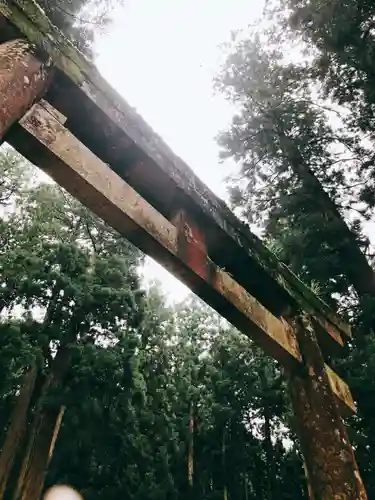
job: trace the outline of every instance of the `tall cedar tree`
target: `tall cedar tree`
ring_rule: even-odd
[[[371,311],[375,298],[375,274],[366,254],[369,247],[368,239],[363,235],[361,221],[370,214],[365,209],[362,218],[344,218],[349,210],[356,209],[357,194],[356,187],[360,183],[362,166],[370,154],[354,136],[331,126],[322,105],[312,99],[309,80],[305,67],[285,62],[282,51],[271,38],[268,44],[257,33],[235,44],[216,85],[239,107],[230,129],[218,138],[224,155],[232,157],[240,164],[239,174],[232,178],[231,187],[232,202],[250,222],[263,228],[268,238],[279,243],[280,257],[309,284],[317,280],[326,301],[338,307],[333,294],[352,296],[352,290],[367,313],[367,329],[375,327],[375,320]]]
[[[362,178],[371,171],[372,151],[364,148],[360,138],[350,130],[331,125],[332,113],[326,114],[326,103],[311,97],[312,72],[309,60],[303,67],[288,63],[281,48],[274,48],[280,26],[270,35],[253,36],[239,42],[230,55],[217,85],[237,104],[239,110],[229,131],[221,136],[220,140],[226,154],[235,158],[241,165],[240,174],[231,181],[232,201],[248,220],[261,226],[265,237],[272,247],[287,264],[309,284],[315,284],[322,297],[347,315],[355,327],[355,349],[346,350],[342,369],[359,405],[358,415],[352,422],[352,439],[356,446],[357,456],[370,498],[374,495],[374,472],[371,457],[375,449],[373,415],[374,336],[362,337],[373,329],[374,277],[370,244],[363,233],[362,222],[373,215],[373,203],[362,195],[370,187]],[[353,218],[353,209],[360,211],[360,218]]]

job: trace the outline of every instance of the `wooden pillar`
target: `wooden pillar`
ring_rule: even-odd
[[[302,316],[294,322],[300,347],[308,373],[303,377],[299,374],[289,374],[289,384],[296,428],[305,462],[305,467],[309,490],[309,499],[314,500],[367,500],[367,495],[360,476],[354,453],[348,438],[347,432],[334,397],[324,365],[324,361],[317,341],[313,325],[307,316]]]
[[[0,44],[0,144],[3,139],[5,134],[12,124],[20,119],[36,100],[43,94],[47,87],[48,83],[48,70],[47,65],[43,63],[33,55],[30,45],[26,40],[14,40]]]

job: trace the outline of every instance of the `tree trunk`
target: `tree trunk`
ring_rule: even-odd
[[[190,401],[189,408],[189,417],[188,440],[188,481],[189,493],[188,498],[193,500],[194,492],[194,403]]]
[[[61,426],[63,418],[66,408],[66,406],[61,406],[59,412],[55,425],[55,426],[51,442],[48,457],[48,462],[47,464],[48,466],[52,458],[56,443],[57,439]]]
[[[223,500],[228,500],[227,478],[226,469],[226,427],[224,426],[222,434],[222,474],[223,494]]]
[[[52,454],[61,423],[62,415],[61,409],[58,411],[41,411],[35,418],[26,455],[22,466],[20,475],[16,490],[13,499],[16,500],[39,500],[44,484],[46,470],[52,457]]]
[[[59,348],[53,362],[50,373],[44,385],[41,396],[33,420],[29,433],[27,448],[23,461],[17,484],[13,496],[13,500],[39,500],[43,488],[46,469],[52,457],[54,447],[60,427],[64,410],[60,407],[59,409],[53,409],[45,408],[43,404],[43,398],[51,388],[58,386],[61,382],[69,366],[70,358],[69,348],[66,345]]]
[[[309,167],[303,160],[300,155],[290,143],[290,139],[284,137],[282,142],[285,146],[284,151],[288,158],[295,175],[299,178],[306,188],[313,196],[322,213],[335,223],[336,230],[330,242],[337,250],[343,271],[349,279],[360,298],[364,298],[369,295],[375,296],[375,272],[358,245],[355,235],[350,229],[342,217],[336,205],[326,192],[320,182]],[[294,155],[290,154],[290,151],[295,151]]]
[[[28,410],[35,386],[37,371],[35,365],[23,377],[19,396],[17,397],[14,408],[12,412],[10,423],[2,449],[0,456],[0,500],[3,499],[16,454],[19,446],[25,433],[26,427]]]
[[[14,410],[12,414],[11,421],[0,457],[0,500],[2,500],[12,469],[17,449],[25,435],[27,427],[27,417],[30,407],[33,407],[36,401],[38,401],[40,394],[44,389],[45,383],[41,377],[37,377],[37,367],[34,365],[24,377],[22,386]],[[43,328],[44,332],[51,323],[55,309],[58,295],[57,289],[53,289],[51,299],[46,311],[43,321]]]
[[[303,463],[303,467],[307,481],[307,488],[308,500],[314,500],[313,492],[312,489],[311,484],[311,480],[309,476],[307,467],[306,462],[304,459]]]
[[[248,500],[248,480],[246,472],[244,475],[244,499],[247,500]]]
[[[271,422],[272,414],[269,403],[266,398],[263,398],[263,402],[264,432],[264,449],[266,458],[267,480],[267,495],[268,500],[273,500],[276,491],[275,488],[275,460],[273,451],[272,436],[272,429]],[[268,384],[266,377],[265,368],[260,372],[260,376],[262,388],[262,392],[267,391]]]
[[[224,486],[223,495],[223,500],[228,500],[228,491],[226,483]]]

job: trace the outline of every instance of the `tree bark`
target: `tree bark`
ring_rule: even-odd
[[[314,497],[313,492],[311,486],[311,481],[309,476],[308,471],[306,464],[306,462],[304,459],[303,463],[303,467],[305,474],[305,475],[307,482],[307,490],[308,500],[314,500]]]
[[[26,434],[27,426],[27,418],[29,410],[38,400],[46,382],[44,382],[42,377],[37,377],[37,367],[33,366],[25,376],[15,408],[11,418],[11,422],[0,457],[0,500],[2,500],[5,493],[6,487],[11,473],[18,447]],[[52,321],[56,306],[56,302],[58,295],[57,289],[53,289],[51,299],[44,316],[42,329],[45,331]]]
[[[37,369],[34,365],[23,377],[20,393],[16,401],[11,417],[10,423],[2,449],[0,456],[0,500],[4,498],[6,488],[18,448],[24,436],[26,429],[28,411],[35,385],[37,373]]]
[[[26,455],[21,470],[15,493],[13,500],[39,500],[44,484],[46,469],[51,459],[54,446],[60,427],[60,410],[56,411],[43,411],[36,415]]]
[[[58,436],[61,426],[63,418],[66,408],[65,406],[61,406],[59,412],[55,425],[50,447],[48,456],[48,460],[47,465],[49,465],[49,464],[52,459],[53,454]]]
[[[45,382],[39,402],[29,432],[28,442],[26,451],[15,490],[13,496],[13,500],[39,500],[44,484],[46,469],[52,457],[54,447],[60,427],[63,413],[61,407],[57,409],[49,409],[44,407],[43,402],[43,398],[51,388],[57,387],[61,382],[69,366],[70,358],[70,353],[68,345],[60,347],[52,364],[51,371]]]

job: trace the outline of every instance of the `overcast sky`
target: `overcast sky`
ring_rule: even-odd
[[[96,62],[100,71],[109,82],[143,117],[163,138],[194,170],[201,179],[218,195],[225,197],[223,178],[230,172],[231,163],[219,164],[217,146],[214,139],[218,131],[228,126],[234,111],[222,97],[213,95],[212,80],[223,58],[221,44],[229,40],[231,31],[243,28],[258,18],[264,5],[264,0],[124,0],[124,7],[116,11],[109,33],[97,39],[98,58]],[[185,296],[187,290],[158,265],[149,262],[145,268],[144,273],[147,279],[157,279],[163,282],[165,290],[178,300]]]

